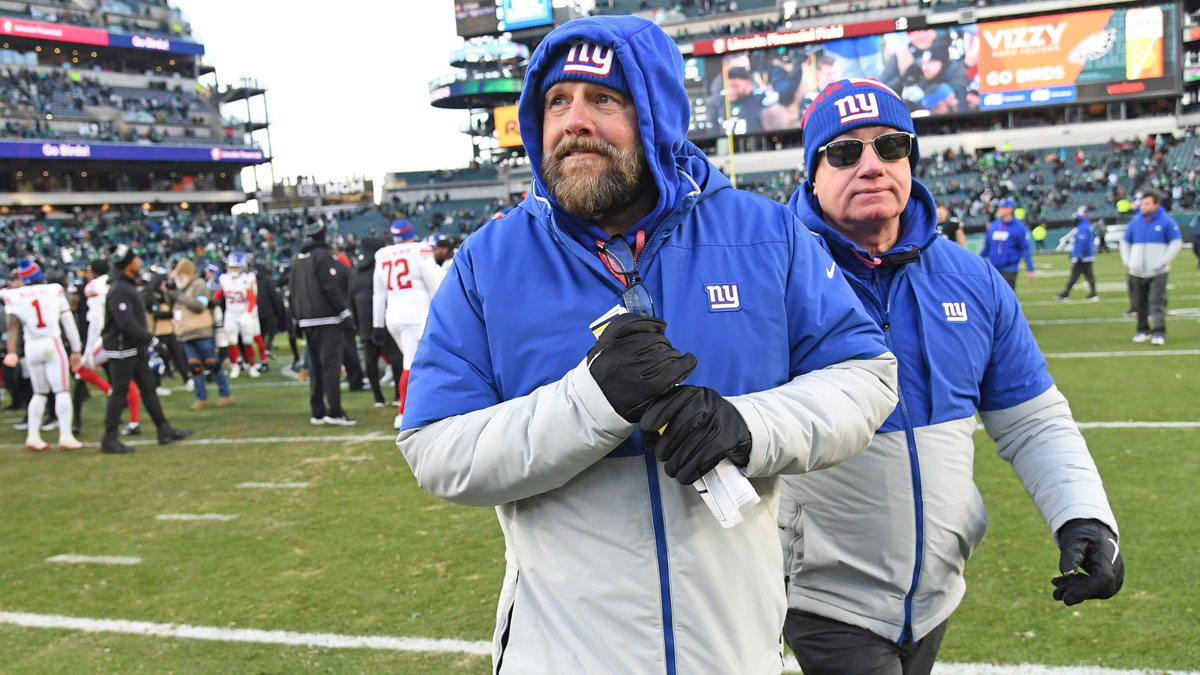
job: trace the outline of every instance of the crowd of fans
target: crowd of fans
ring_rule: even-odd
[[[0,87],[4,91],[0,100],[0,115],[10,118],[0,127],[2,136],[26,139],[64,139],[68,134],[109,142],[136,142],[143,139],[157,144],[169,138],[169,134],[151,127],[141,133],[129,123],[167,124],[190,124],[189,113],[201,110],[216,113],[216,108],[207,109],[202,101],[190,93],[144,90],[132,96],[127,89],[120,93],[112,87],[77,71],[49,73],[9,68],[0,73]],[[112,120],[73,122],[69,126],[53,125],[49,119],[54,115],[83,116],[85,106],[109,107],[123,111],[125,120],[114,124]],[[195,136],[191,128],[185,128],[184,137]]]
[[[167,21],[154,18],[153,8],[170,9],[167,0],[102,0],[94,13],[80,11],[80,6],[64,2],[57,8],[46,9],[53,1],[43,0],[37,4],[27,3],[24,12],[7,10],[3,13],[14,15],[24,15],[35,21],[81,26],[118,29],[124,32],[151,32],[178,36],[191,35],[191,25],[178,19],[178,13],[172,10],[172,21]],[[155,23],[147,29],[146,22]]]

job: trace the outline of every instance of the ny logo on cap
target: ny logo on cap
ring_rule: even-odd
[[[878,103],[874,92],[854,94],[838,99],[834,103],[838,110],[841,124],[867,119],[874,119],[880,117]]]
[[[607,77],[611,71],[613,63],[614,51],[612,47],[605,48],[585,42],[573,45],[567,53],[563,69],[563,73],[575,73],[588,74],[601,77]]]

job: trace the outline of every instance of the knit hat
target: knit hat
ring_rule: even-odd
[[[867,126],[885,126],[916,135],[909,108],[894,91],[878,80],[866,78],[849,78],[829,84],[818,95],[805,111],[801,121],[803,128],[804,162],[808,172],[807,184],[811,187],[817,164],[817,150],[838,136],[857,128]],[[909,159],[910,166],[915,168],[919,159],[918,143],[915,137]]]
[[[316,217],[310,217],[305,228],[305,235],[311,237],[319,236],[324,234],[326,229],[326,224],[323,219]]]
[[[582,81],[595,83],[613,90],[629,98],[630,92],[614,47],[610,46],[601,46],[586,42],[577,42],[563,49],[550,60],[540,87],[540,95],[543,100],[546,93],[554,84],[564,81]]]
[[[113,252],[111,257],[113,262],[113,266],[118,269],[123,270],[137,257],[137,253],[133,247],[126,244],[119,244]]]
[[[26,284],[35,284],[41,282],[43,278],[43,272],[36,262],[27,258],[19,258],[17,262],[17,274],[19,279]]]
[[[1074,214],[1075,219],[1082,219],[1087,217],[1088,206],[1086,204],[1080,205]]]
[[[196,270],[194,263],[188,259],[184,258],[184,259],[179,260],[174,269],[174,273],[177,275],[186,275],[194,278]]]
[[[997,204],[997,208],[1016,208],[1016,203],[1013,199],[1009,197],[1005,197]]]
[[[407,241],[414,238],[414,229],[412,223],[405,219],[398,219],[392,223],[390,230],[394,239]]]

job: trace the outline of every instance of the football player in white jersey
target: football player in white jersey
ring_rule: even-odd
[[[247,254],[239,252],[229,254],[227,261],[227,271],[218,277],[218,288],[213,297],[217,301],[224,299],[225,303],[223,327],[227,341],[231,366],[230,377],[237,378],[241,371],[241,351],[238,345],[239,335],[246,348],[245,355],[251,377],[259,377],[260,369],[254,358],[254,346],[258,347],[261,358],[265,361],[266,352],[257,311],[257,279],[255,274],[247,270]]]
[[[402,372],[398,382],[399,398],[394,427],[400,429],[405,405],[409,372],[427,318],[431,298],[442,281],[445,272],[434,261],[432,248],[428,244],[414,241],[414,227],[409,221],[402,219],[393,222],[391,232],[395,243],[376,251],[374,277],[373,308],[373,325],[377,333],[386,328],[403,352]]]
[[[55,409],[59,422],[59,448],[65,450],[75,450],[84,447],[71,432],[72,406],[69,391],[71,369],[79,365],[82,344],[62,285],[43,283],[43,270],[32,260],[21,258],[18,262],[18,275],[25,285],[20,288],[4,290],[3,300],[8,318],[8,352],[4,358],[4,366],[15,368],[20,362],[17,352],[17,330],[23,330],[25,362],[34,393],[27,410],[28,426],[26,448],[42,452],[50,447],[40,436],[40,427],[51,390],[55,395]],[[63,344],[64,333],[69,347],[69,355]]]

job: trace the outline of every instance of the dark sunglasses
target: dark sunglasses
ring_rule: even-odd
[[[850,167],[856,165],[862,157],[866,141],[859,139],[843,139],[831,142],[817,149],[817,155],[824,153],[830,166],[836,168]],[[905,132],[893,132],[880,135],[870,141],[881,160],[890,162],[904,159],[910,156],[915,135]]]
[[[654,317],[653,301],[640,276],[634,252],[623,237],[618,236],[606,243],[598,243],[598,249],[608,263],[608,268],[623,278],[626,288],[622,295],[622,301],[625,308],[631,313],[649,317]]]

